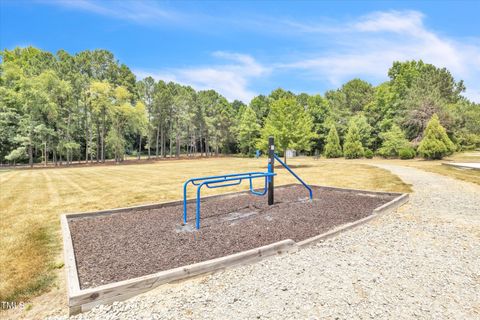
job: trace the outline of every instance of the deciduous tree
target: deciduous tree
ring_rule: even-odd
[[[284,153],[284,160],[286,163],[286,151],[290,148],[309,151],[313,142],[317,135],[313,130],[313,120],[310,114],[299,104],[295,98],[289,97],[281,98],[272,102],[270,111],[262,131],[262,138],[257,146],[265,151],[269,135],[275,137],[275,143],[278,149]]]

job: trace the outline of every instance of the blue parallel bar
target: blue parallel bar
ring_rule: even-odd
[[[249,173],[233,174],[188,179],[184,184],[184,196],[183,203],[184,209],[183,220],[186,225],[187,219],[187,186],[191,183],[197,187],[196,212],[196,229],[200,229],[200,210],[201,188],[205,185],[209,188],[217,188],[238,185],[244,180],[248,179],[250,182],[250,192],[256,195],[262,195],[266,194],[267,190],[266,184],[263,192],[257,192],[253,190],[252,179],[264,177],[266,182],[269,177],[276,175],[275,173],[266,172],[247,172]],[[233,182],[231,183],[225,183],[226,182]]]
[[[268,179],[270,179],[270,176],[265,176],[265,181],[264,190],[262,192],[258,192],[253,189],[252,180],[253,179],[249,179],[250,183],[250,192],[255,195],[262,196],[266,194],[268,190]]]
[[[184,183],[183,190],[183,208],[184,206],[183,221],[185,225],[187,221],[187,188],[190,183],[198,187],[199,183],[195,183],[201,181],[214,179],[219,178],[223,178],[239,176],[245,175],[245,173],[241,173],[243,174],[230,174],[224,175],[208,176],[204,177],[192,178],[188,180]],[[252,172],[248,174],[255,174],[260,173],[262,172]]]
[[[275,153],[274,155],[275,159],[282,164],[282,166],[286,168],[291,174],[307,188],[309,192],[310,200],[313,198],[313,193],[311,188],[297,175],[279,158]]]
[[[246,175],[259,174],[263,174],[263,172],[247,172],[249,173],[232,174],[220,175],[214,176],[210,176],[195,178],[190,179],[189,181],[191,181],[193,185],[198,185],[200,184],[196,183],[195,182],[214,179],[220,178],[224,178],[240,176]]]

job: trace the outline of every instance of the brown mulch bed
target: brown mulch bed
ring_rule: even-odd
[[[371,214],[374,209],[395,198],[394,194],[373,194],[335,190],[314,186],[314,201],[306,201],[308,193],[302,185],[275,188],[275,205],[267,206],[267,196],[254,196],[248,193],[241,193],[203,200],[201,207],[202,218],[200,231],[196,232],[191,231],[194,224],[195,204],[188,204],[189,217],[188,226],[182,226],[183,206],[179,205],[150,209],[139,209],[102,216],[69,218],[69,223],[75,254],[81,289],[87,288],[150,274],[169,269],[224,256],[269,244],[286,239],[300,241],[325,232],[336,226],[363,218]]]

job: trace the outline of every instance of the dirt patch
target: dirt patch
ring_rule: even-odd
[[[82,289],[150,274],[169,269],[220,257],[269,244],[286,239],[300,241],[327,231],[336,226],[363,218],[371,214],[374,209],[396,197],[392,194],[374,194],[336,190],[314,187],[314,201],[308,201],[307,190],[301,186],[295,186],[277,187],[275,191],[275,204],[268,207],[266,196],[256,196],[246,193],[241,193],[215,198],[205,199],[201,205],[202,218],[200,231],[193,232],[195,204],[188,204],[189,218],[187,226],[182,225],[182,205],[169,206],[152,209],[139,209],[102,216],[69,218],[69,223],[77,265],[80,285]]]

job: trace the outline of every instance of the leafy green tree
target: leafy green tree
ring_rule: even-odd
[[[141,101],[137,101],[134,107],[134,109],[129,120],[130,124],[130,131],[138,135],[139,140],[138,143],[137,159],[141,159],[142,147],[142,138],[149,135],[149,125],[147,116],[148,114],[146,110],[145,106]]]
[[[429,159],[442,159],[444,156],[452,154],[455,150],[455,147],[453,143],[449,138],[445,130],[440,123],[438,116],[434,114],[428,124],[424,132],[424,136],[418,147],[418,151],[424,158]]]
[[[255,97],[251,100],[249,105],[256,114],[258,120],[260,125],[263,126],[265,120],[270,110],[269,100],[267,96],[261,95],[260,95]]]
[[[422,60],[416,61],[412,60],[412,61],[401,62],[395,61],[388,72],[394,91],[399,99],[405,98],[409,90],[420,83],[417,79],[422,78],[432,83],[432,87],[438,88],[440,97],[449,102],[456,102],[460,97],[460,95],[465,89],[463,81],[456,82],[450,72],[445,68],[438,68],[431,64],[425,64]]]
[[[336,128],[334,124],[332,124],[329,131],[326,141],[325,149],[324,153],[326,158],[337,158],[342,156],[343,154],[340,143],[340,141]]]
[[[463,99],[453,106],[452,114],[454,118],[452,129],[453,133],[453,138],[460,150],[473,150],[480,147],[480,104],[476,104],[465,99]]]
[[[380,134],[383,141],[381,148],[378,149],[378,154],[386,158],[394,157],[398,157],[400,150],[407,148],[411,145],[406,138],[404,133],[398,125],[392,125],[391,129],[388,131]]]
[[[260,135],[260,126],[257,122],[257,118],[255,113],[252,108],[248,107],[244,110],[237,129],[239,146],[241,152],[248,155],[252,154],[258,139]]]
[[[14,167],[15,166],[17,161],[24,159],[28,158],[27,157],[26,151],[24,147],[18,147],[10,152],[5,158],[8,162],[9,161],[13,162]]]
[[[480,106],[461,96],[465,88],[463,81],[456,81],[448,70],[418,61],[394,62],[389,71],[390,80],[375,87],[359,79],[353,79],[336,90],[327,91],[324,96],[301,93],[297,95],[288,90],[277,89],[267,96],[257,96],[247,104],[240,101],[229,102],[214,90],[196,91],[189,87],[170,82],[158,81],[148,77],[138,82],[129,68],[117,60],[112,53],[105,50],[87,50],[71,55],[63,49],[54,54],[31,47],[0,51],[0,163],[15,158],[17,163],[26,161],[16,150],[26,150],[29,164],[37,162],[69,163],[73,160],[92,160],[103,161],[112,155],[121,161],[124,153],[136,150],[139,156],[144,147],[157,156],[178,155],[184,150],[190,155],[198,152],[202,154],[245,152],[246,148],[238,131],[248,105],[255,114],[257,122],[263,129],[273,104],[282,99],[292,99],[312,118],[314,138],[309,140],[316,150],[325,151],[326,139],[333,123],[342,142],[345,138],[350,120],[355,122],[363,148],[377,150],[384,143],[383,134],[388,132],[394,124],[398,124],[408,140],[419,142],[432,115],[437,114],[448,135],[460,150],[480,148]],[[289,118],[295,113],[288,110]],[[409,157],[411,149],[405,152]],[[249,111],[248,118],[253,120]]]
[[[147,122],[145,130],[146,131],[147,143],[146,145],[148,153],[148,160],[151,156],[151,151],[155,134],[154,129],[155,128],[154,121],[154,110],[155,88],[156,84],[154,79],[151,77],[147,77],[137,83],[137,89],[141,100],[146,108],[147,116]]]
[[[299,104],[295,98],[291,97],[281,98],[272,102],[270,112],[266,120],[265,125],[262,131],[262,137],[257,146],[261,149],[266,150],[267,146],[268,137],[273,135],[277,148],[284,153],[284,159],[286,163],[286,150],[290,148],[309,151],[313,141],[317,136],[313,131],[313,120],[310,114]]]
[[[395,122],[401,124],[409,140],[419,141],[426,126],[433,114],[437,114],[448,131],[453,127],[453,114],[450,105],[458,103],[461,99],[461,93],[466,89],[462,81],[456,82],[450,72],[444,68],[438,68],[431,64],[427,64],[421,61],[394,62],[392,67],[389,71],[391,88],[394,95],[392,102],[393,106],[397,111],[398,116]]]
[[[130,104],[130,94],[126,87],[120,86],[113,89],[113,102],[108,111],[109,120],[112,122],[106,138],[106,145],[113,154],[116,162],[123,161],[126,145],[126,138],[128,133],[137,133],[143,119],[139,119],[143,107],[143,103],[134,107]]]
[[[34,157],[33,150],[36,145],[39,132],[34,130],[36,127],[43,124],[47,127],[54,123],[58,113],[58,106],[52,97],[51,87],[51,83],[56,81],[58,79],[52,71],[49,70],[41,73],[40,75],[27,78],[23,81],[22,100],[23,104],[22,109],[24,115],[23,120],[24,129],[23,133],[28,137],[27,143],[29,158],[29,165],[33,167]]]
[[[347,107],[347,102],[345,93],[341,90],[330,90],[325,93],[325,98],[328,104],[330,112],[327,117],[327,119],[335,124],[340,137],[344,137],[348,126],[348,122],[352,115],[351,111]],[[327,126],[327,130],[330,128]]]
[[[354,159],[358,158],[363,157],[364,153],[364,149],[361,142],[361,139],[358,128],[355,121],[350,121],[343,149],[344,149],[344,154],[345,158],[350,159]]]
[[[88,89],[89,103],[92,108],[92,113],[96,127],[97,135],[97,161],[105,162],[105,139],[109,129],[109,115],[112,107],[113,95],[112,85],[105,81],[93,81]]]
[[[10,62],[5,62],[0,65],[0,163],[13,150],[19,145],[14,139],[18,134],[20,127],[20,123],[22,116],[22,84],[24,80],[24,74],[20,67]]]
[[[345,99],[346,107],[352,112],[357,112],[361,111],[373,100],[374,94],[374,89],[372,85],[360,79],[356,78],[347,82],[342,86],[341,90],[345,95]]]
[[[361,142],[363,146],[368,148],[372,146],[374,140],[372,137],[373,128],[372,127],[368,122],[366,117],[361,113],[359,113],[351,118],[351,121],[355,122],[356,126],[358,129],[359,134]]]
[[[368,122],[372,128],[371,137],[371,145],[372,149],[376,149],[381,145],[382,141],[380,135],[383,132],[387,131],[398,119],[398,108],[395,107],[394,100],[394,93],[389,82],[385,82],[376,87],[373,101],[366,105],[364,113]]]
[[[291,91],[285,90],[281,88],[277,88],[270,93],[269,98],[272,102],[273,101],[285,98],[295,98],[295,96]]]
[[[239,100],[234,100],[231,104],[232,107],[235,113],[239,118],[247,106],[246,104]]]
[[[326,99],[319,95],[315,95],[311,96],[305,97],[306,102],[305,100],[304,104],[307,111],[312,117],[314,125],[314,130],[318,137],[314,141],[314,148],[318,150],[323,150],[326,141],[325,141],[330,128],[333,121],[327,121],[331,116],[331,110],[329,105]]]

